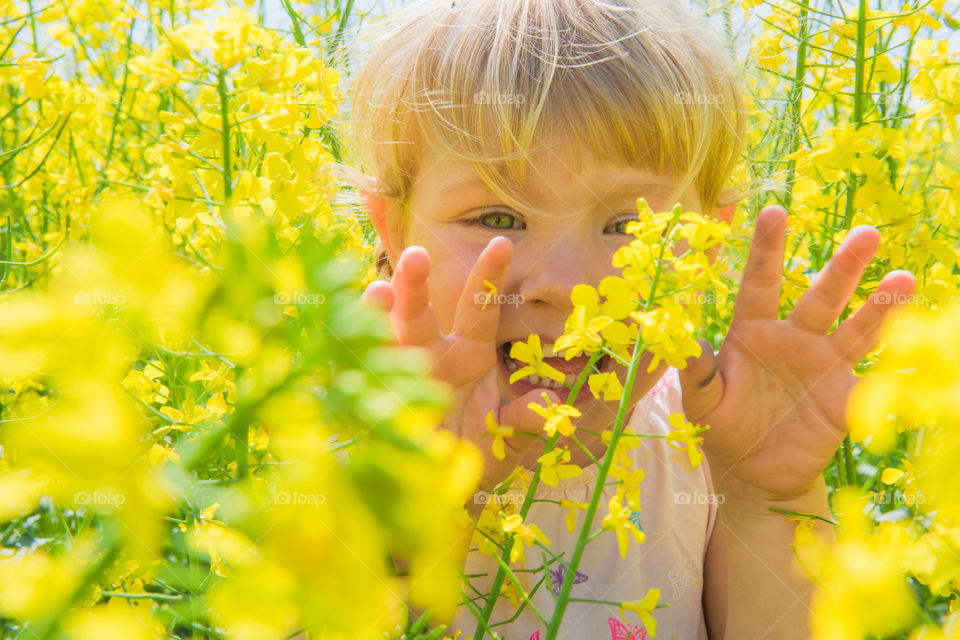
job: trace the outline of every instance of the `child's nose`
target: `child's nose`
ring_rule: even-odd
[[[568,309],[572,306],[570,300],[571,289],[577,284],[586,283],[595,285],[591,267],[593,260],[584,248],[573,243],[562,241],[547,249],[533,254],[522,264],[518,264],[517,276],[519,280],[518,292],[522,295],[525,303],[536,302],[543,303],[561,309]]]

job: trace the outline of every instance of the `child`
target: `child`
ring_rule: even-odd
[[[566,389],[552,381],[528,377],[510,384],[511,345],[535,332],[549,344],[563,333],[572,287],[618,273],[610,262],[615,251],[633,238],[624,232],[641,196],[658,212],[676,203],[709,216],[729,217],[733,200],[723,189],[740,155],[746,117],[733,65],[707,25],[671,0],[438,0],[419,2],[374,51],[358,80],[353,97],[365,164],[376,180],[365,201],[383,246],[380,265],[386,280],[371,284],[364,297],[389,311],[398,343],[424,346],[435,354],[434,374],[455,388],[455,404],[443,426],[477,442],[487,459],[478,491],[489,492],[519,464],[534,469],[543,444],[525,434],[542,432],[543,420],[527,404],[566,401]],[[915,286],[909,272],[888,273],[872,299],[830,333],[877,247],[880,235],[871,227],[855,227],[786,320],[778,320],[786,212],[775,205],[760,212],[729,333],[717,354],[702,340],[703,354],[680,371],[662,365],[647,374],[648,353],[635,380],[629,426],[637,433],[665,434],[667,414],[683,410],[690,421],[711,426],[704,434],[704,462],[691,473],[670,458],[663,438],[641,438],[632,454],[644,473],[641,513],[631,515],[647,536],[621,559],[615,535],[606,533],[588,545],[573,588],[571,601],[561,627],[561,638],[775,638],[807,638],[810,581],[791,566],[794,525],[768,506],[829,516],[822,472],[845,433],[844,405],[854,379],[852,367],[876,345],[884,315]],[[612,425],[616,406],[583,392],[576,401],[578,436],[595,459],[606,451],[598,434]],[[538,490],[537,498],[586,502],[597,469],[585,452],[571,445],[572,462],[584,468],[584,474]],[[569,559],[574,541],[556,504],[537,502],[525,519],[541,527],[555,552]],[[532,602],[548,620],[565,568],[554,563],[549,576],[519,572],[527,591],[543,576]],[[486,593],[498,565],[473,548],[467,556],[468,597]],[[617,603],[641,600],[651,587],[662,588],[655,626],[621,618]],[[507,639],[540,638],[546,627],[527,606],[512,623],[492,628]],[[493,457],[484,419],[491,410],[499,423],[517,427],[502,461]],[[582,357],[546,359],[570,379],[586,365]],[[464,606],[451,627],[472,636],[477,624]],[[516,609],[501,596],[490,623],[510,619]],[[522,568],[542,565],[539,550],[528,548]],[[614,370],[607,357],[600,370]],[[467,506],[475,517],[481,503]]]

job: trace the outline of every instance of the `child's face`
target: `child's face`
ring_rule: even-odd
[[[430,294],[441,331],[447,333],[452,328],[458,299],[477,256],[493,237],[500,235],[511,239],[515,254],[501,291],[501,314],[496,346],[500,349],[498,384],[502,401],[512,401],[537,387],[523,379],[510,385],[508,363],[509,343],[524,340],[532,333],[538,333],[546,346],[563,334],[565,320],[572,310],[570,292],[574,285],[584,283],[596,286],[603,277],[620,273],[611,263],[615,251],[632,240],[620,223],[637,218],[637,197],[644,197],[655,211],[667,210],[678,200],[686,210],[701,211],[701,205],[693,187],[671,202],[666,201],[675,184],[668,178],[637,168],[609,164],[591,155],[581,154],[579,171],[570,170],[566,148],[562,148],[532,165],[524,195],[526,201],[536,203],[538,211],[516,211],[489,191],[470,166],[432,152],[421,155],[421,167],[409,201],[409,215],[398,251],[413,244],[426,248],[431,258]],[[615,415],[617,403],[597,401],[585,387],[575,403],[584,415],[577,423],[591,430],[607,428]],[[640,399],[664,373],[664,364],[650,374],[645,373],[650,357],[647,353],[636,378],[633,399]],[[549,358],[547,362],[566,374],[581,371],[587,358],[579,357],[567,362],[560,358]],[[612,370],[610,358],[603,358],[602,370]],[[568,391],[562,389],[559,396],[565,399]],[[620,368],[622,382],[626,373]]]

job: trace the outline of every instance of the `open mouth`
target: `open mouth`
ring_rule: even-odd
[[[544,362],[560,372],[565,378],[563,384],[553,379],[534,374],[530,374],[509,385],[511,389],[516,389],[521,395],[536,387],[558,391],[574,387],[578,377],[586,366],[589,360],[588,356],[582,355],[566,360],[552,350],[552,343],[543,344]],[[509,356],[514,341],[508,341],[501,344],[500,349],[501,361],[506,372],[506,378],[521,368],[527,365]],[[606,371],[611,357],[604,353],[594,365],[590,373],[596,373]]]

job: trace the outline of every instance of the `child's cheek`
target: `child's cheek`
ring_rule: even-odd
[[[431,220],[424,220],[414,215],[407,239],[410,245],[421,246],[426,249],[430,257],[431,266],[429,279],[430,301],[440,329],[443,333],[449,333],[453,327],[458,301],[467,281],[471,269],[483,247],[473,247],[453,225],[440,224]]]
[[[460,297],[466,286],[472,266],[476,260],[477,255],[456,255],[450,250],[443,248],[431,254],[432,260],[430,285],[431,299],[440,329],[443,333],[448,333],[452,330]]]

